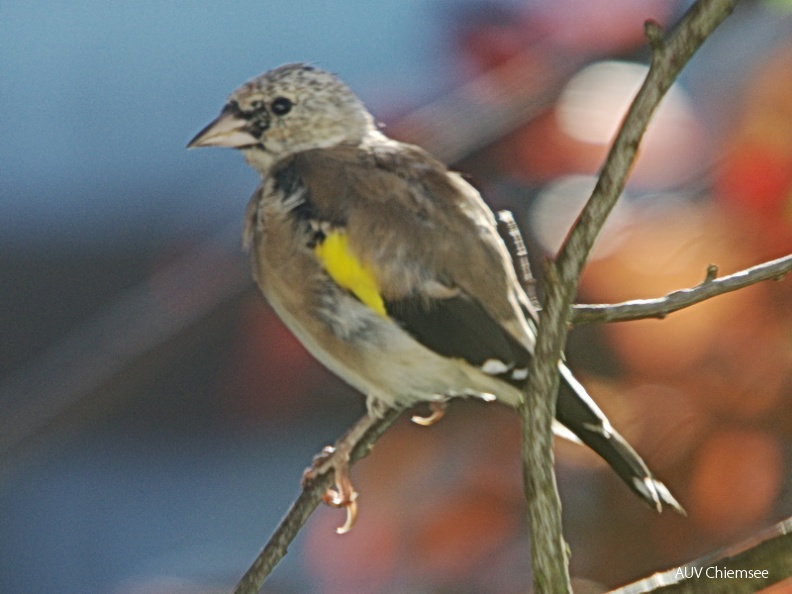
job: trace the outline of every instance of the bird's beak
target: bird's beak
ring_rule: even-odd
[[[248,122],[233,111],[224,111],[221,115],[204,128],[188,143],[187,148],[214,146],[234,148],[238,149],[259,144],[259,139],[250,134],[246,129]]]

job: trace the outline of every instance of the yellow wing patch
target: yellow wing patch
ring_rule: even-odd
[[[375,278],[370,268],[364,265],[352,252],[349,247],[348,236],[344,231],[334,230],[327,233],[325,240],[314,248],[315,253],[329,275],[338,285],[354,294],[358,299],[383,317],[387,317],[387,312]]]

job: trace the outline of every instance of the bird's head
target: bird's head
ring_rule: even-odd
[[[373,119],[357,96],[335,75],[312,66],[303,64],[289,64],[267,72],[246,83],[232,93],[220,115],[193,138],[187,147],[219,146],[241,149],[251,165],[264,172],[274,163],[302,151],[331,147],[346,143],[359,143],[374,127]]]

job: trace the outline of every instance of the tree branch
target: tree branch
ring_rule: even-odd
[[[324,494],[332,486],[334,478],[332,470],[310,481],[305,481],[301,492],[277,527],[267,543],[236,586],[233,594],[258,594],[266,578],[285,555],[289,546],[321,501]],[[390,409],[384,413],[382,418],[375,422],[358,442],[350,455],[350,465],[369,454],[372,447],[379,438],[398,418],[402,411]],[[357,422],[355,427],[369,423],[367,414]]]
[[[702,283],[692,288],[678,290],[658,298],[639,300],[632,300],[616,304],[590,305],[573,305],[571,321],[574,325],[602,322],[614,322],[635,320],[649,318],[663,318],[669,314],[717,296],[740,289],[762,281],[771,280],[781,280],[788,272],[792,271],[792,254],[778,259],[755,266],[721,278],[715,278],[712,274],[713,268],[717,273],[717,268],[711,266],[708,270],[708,275]]]
[[[532,539],[532,558],[535,592],[570,592],[566,545],[562,537],[560,508],[553,470],[552,438],[551,429],[559,380],[557,366],[566,340],[568,319],[571,313],[571,302],[577,290],[580,274],[595,240],[622,191],[650,118],[661,100],[687,62],[708,36],[733,10],[736,0],[699,0],[688,10],[665,44],[658,24],[651,21],[646,23],[646,33],[652,47],[652,59],[647,77],[631,105],[608,155],[594,191],[563,245],[555,263],[548,262],[545,286],[545,306],[540,313],[538,337],[530,367],[525,400],[521,409],[523,421],[523,459],[525,488]]]
[[[610,594],[643,594],[647,593],[682,594],[740,594],[759,591],[792,576],[792,564],[789,559],[792,548],[792,517],[737,545],[664,572],[614,590]],[[726,573],[730,571],[753,571],[753,574]]]

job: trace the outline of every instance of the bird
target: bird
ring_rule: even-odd
[[[519,282],[509,250],[497,229],[496,217],[473,186],[420,147],[388,138],[360,99],[337,75],[311,64],[293,63],[274,68],[243,84],[230,95],[220,114],[188,143],[188,147],[225,147],[239,150],[261,179],[245,212],[244,244],[251,252],[253,277],[272,308],[314,357],[364,395],[371,424],[389,408],[405,409],[428,402],[433,414],[413,419],[428,425],[440,418],[448,399],[467,395],[519,407],[537,334],[538,312]],[[659,513],[665,506],[684,514],[682,506],[613,426],[563,361],[559,361],[560,386],[556,407],[556,426],[597,452],[636,495]],[[349,477],[349,454],[368,424],[331,447],[306,473],[308,477],[333,469],[335,486],[325,495],[325,502],[348,509],[347,523],[337,531],[346,533],[355,522],[357,494]]]

